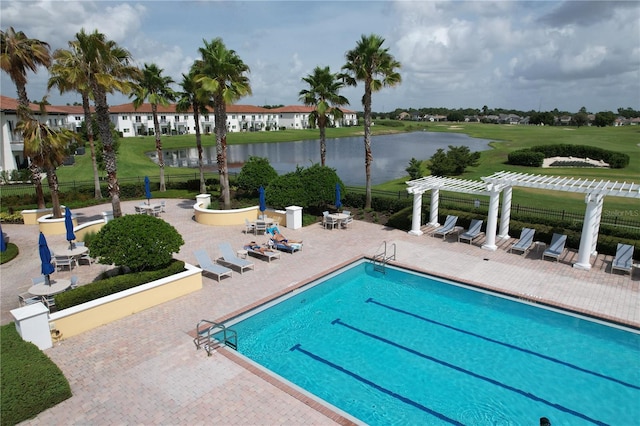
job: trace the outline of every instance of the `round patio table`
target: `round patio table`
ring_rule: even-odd
[[[54,255],[61,256],[65,256],[78,257],[88,252],[88,247],[85,246],[75,245],[73,249],[69,249],[68,245],[64,246],[66,247],[60,246],[56,246],[52,247],[52,251]]]
[[[66,279],[58,279],[54,280],[50,280],[51,285],[43,284],[38,284],[31,287],[28,290],[29,293],[36,296],[49,296],[64,292],[66,290],[71,286],[71,281]]]

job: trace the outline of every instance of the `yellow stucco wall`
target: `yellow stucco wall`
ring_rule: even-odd
[[[202,270],[192,265],[185,264],[186,271],[160,280],[149,283],[112,295],[56,312],[52,313],[49,320],[51,327],[62,332],[62,339],[71,337],[168,301],[202,289]]]
[[[45,215],[52,214],[52,208],[44,208],[46,209],[41,209],[25,210],[21,211],[21,216],[22,214],[24,225],[38,225],[38,219]]]
[[[102,220],[95,220],[97,221],[88,222],[81,225],[77,227],[74,227],[74,232],[76,237],[76,241],[83,241],[85,235],[99,232],[100,230],[106,223]]]
[[[220,226],[241,225],[245,225],[245,220],[254,221],[258,218],[259,211],[259,207],[255,206],[241,209],[223,210],[212,210],[202,208],[200,204],[196,203],[194,206],[194,210],[196,222],[207,225]]]
[[[49,215],[44,215],[37,219],[40,231],[46,236],[53,235],[61,235],[66,234],[65,219],[64,217],[56,219],[54,219]],[[75,216],[72,220],[75,228],[78,224]]]

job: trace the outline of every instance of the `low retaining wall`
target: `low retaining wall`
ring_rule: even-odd
[[[252,222],[258,219],[260,213],[259,206],[255,206],[239,209],[219,210],[208,209],[204,208],[210,204],[210,196],[207,194],[202,194],[196,197],[197,200],[193,207],[196,222],[207,225],[220,226],[245,225],[245,220]],[[271,218],[280,218],[280,223],[285,223],[286,219],[286,212],[278,210],[268,210],[264,213]]]
[[[107,296],[50,314],[49,319],[49,325],[52,330],[57,330],[61,338],[68,338],[163,303],[202,289],[202,270],[192,265],[184,263],[186,271],[127,290]]]
[[[22,217],[25,225],[37,225],[39,218],[45,215],[52,214],[52,208],[47,208],[43,209],[22,210],[21,213]]]
[[[99,232],[106,222],[102,219],[97,220],[84,223],[78,226],[74,227],[74,233],[76,237],[76,241],[83,241],[85,235]]]
[[[65,217],[54,219],[52,214],[47,214],[42,216],[37,219],[40,231],[46,236],[53,235],[62,235],[66,234]],[[77,220],[74,216],[72,219],[74,226],[74,230],[77,225]]]

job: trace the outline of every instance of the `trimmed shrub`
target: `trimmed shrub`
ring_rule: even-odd
[[[512,165],[520,165],[530,167],[542,167],[545,156],[543,153],[537,152],[532,151],[527,149],[528,150],[520,150],[512,152],[508,154],[508,163]]]
[[[335,202],[335,186],[337,182],[341,187],[341,196],[346,196],[343,185],[335,170],[328,167],[316,164],[308,168],[299,167],[293,172],[278,177],[271,182],[266,189],[265,194],[267,203],[275,208],[282,209],[289,205],[296,205],[304,207],[313,211],[318,211]]]
[[[597,147],[579,145],[559,144],[550,145],[534,146],[527,149],[515,151],[508,155],[508,160],[509,164],[536,167],[542,166],[542,159],[538,164],[534,161],[535,157],[532,156],[531,152],[542,154],[543,158],[558,157],[566,157],[589,158],[595,160],[601,160],[609,164],[610,168],[624,168],[629,164],[630,158],[627,154],[607,150]]]
[[[60,310],[64,309],[106,296],[133,288],[143,284],[164,278],[184,271],[184,261],[172,260],[168,266],[159,270],[131,273],[121,275],[96,281],[90,284],[80,286],[75,289],[66,291],[55,296],[56,307]]]
[[[177,253],[184,242],[183,238],[173,226],[161,219],[146,215],[126,215],[108,222],[96,235],[91,242],[91,253],[103,264],[129,267],[132,271],[155,270],[167,266],[172,260],[173,253]]]
[[[236,181],[238,188],[253,194],[258,194],[259,187],[262,186],[266,188],[269,184],[271,182],[278,177],[278,173],[276,171],[270,164],[268,159],[260,157],[250,156],[246,163],[243,166],[239,174]]]
[[[34,344],[23,340],[17,332],[13,322],[0,327],[0,357],[2,361],[0,365],[0,405],[2,409],[0,425],[4,426],[14,425],[34,417],[41,412],[56,405],[72,396],[70,385],[57,365]]]

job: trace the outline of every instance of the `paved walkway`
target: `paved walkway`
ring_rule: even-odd
[[[283,255],[270,263],[255,259],[255,269],[221,281],[205,278],[202,290],[61,342],[45,352],[62,370],[72,386],[73,397],[39,415],[25,424],[41,425],[58,424],[202,424],[219,423],[232,425],[293,424],[345,424],[349,421],[322,409],[310,398],[298,395],[272,380],[267,379],[223,348],[208,358],[203,350],[196,351],[191,336],[199,319],[219,320],[349,260],[379,252],[383,241],[396,244],[398,263],[429,272],[504,291],[529,300],[550,303],[640,327],[640,274],[637,269],[633,276],[608,273],[612,256],[597,256],[590,272],[571,268],[577,253],[569,252],[557,262],[543,261],[534,250],[525,257],[506,252],[511,241],[503,241],[496,252],[482,250],[479,243],[471,245],[425,236],[411,236],[405,232],[355,220],[349,230],[325,230],[320,225],[283,231],[289,238],[304,240],[304,251]],[[228,241],[236,248],[253,239],[261,242],[264,238],[243,235],[244,226],[216,227],[197,224],[193,219],[193,200],[167,200],[167,212],[161,216],[182,234],[186,243],[176,257],[196,265],[193,250],[204,248],[214,257],[218,255],[217,242]],[[29,278],[39,274],[36,226],[3,225],[3,229],[20,248],[20,257],[0,267],[1,323],[13,321],[9,311],[17,306],[17,295],[31,286]],[[89,282],[108,266],[96,264],[54,274],[62,279],[78,274],[81,284]],[[100,217],[100,211],[111,209],[109,204],[74,210],[80,224]],[[122,202],[124,214],[133,214],[135,202]],[[48,238],[50,245],[66,244],[63,235]]]

